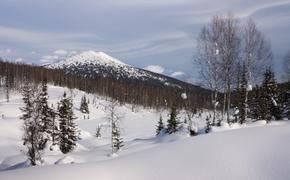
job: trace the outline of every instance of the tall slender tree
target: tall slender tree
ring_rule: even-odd
[[[72,100],[68,97],[67,96],[65,91],[59,104],[58,109],[58,115],[60,124],[59,125],[60,128],[59,141],[60,150],[65,154],[73,150],[76,145],[76,140],[77,142],[78,136],[77,129],[75,124],[74,121],[76,119],[73,112],[73,107]]]
[[[52,139],[54,127],[54,119],[55,115],[53,113],[55,112],[49,107],[48,102],[47,81],[46,78],[45,80],[42,81],[40,88],[41,89],[40,93],[38,97],[38,108],[40,112],[41,127],[41,131],[42,131],[44,135],[42,140],[41,141],[40,148],[43,149],[45,148],[47,142]]]
[[[43,134],[41,130],[42,126],[41,128],[40,114],[38,110],[36,101],[34,100],[36,99],[35,94],[37,94],[37,90],[32,85],[27,82],[25,82],[25,84],[22,90],[23,100],[25,106],[20,110],[24,113],[23,114],[20,118],[24,121],[24,125],[23,126],[24,132],[23,139],[24,143],[23,143],[28,149],[27,155],[31,165],[33,166],[42,164],[41,149],[40,145],[42,140],[43,140]]]
[[[156,135],[159,135],[161,131],[165,128],[164,125],[162,116],[161,114],[158,122],[158,125],[156,127]]]
[[[239,106],[238,106],[240,118],[240,124],[242,124],[246,122],[247,113],[248,109],[248,99],[247,95],[248,87],[247,76],[246,65],[244,62],[241,75],[241,86],[239,92],[239,97],[240,95],[239,102]]]
[[[261,89],[261,94],[260,98],[261,100],[260,109],[262,119],[264,119],[268,121],[275,119],[276,120],[280,120],[282,117],[282,113],[280,103],[278,98],[279,94],[276,80],[275,79],[274,72],[273,72],[269,69],[268,68],[264,75],[264,80]]]
[[[111,153],[113,154],[117,153],[120,149],[121,148],[124,146],[123,141],[121,136],[120,125],[119,126],[121,117],[118,114],[116,109],[118,102],[114,100],[112,100],[107,108],[108,116],[108,120],[111,125]]]

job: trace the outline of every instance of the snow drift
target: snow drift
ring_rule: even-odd
[[[13,180],[22,179],[61,180],[65,179],[76,180],[82,179],[91,180],[99,179],[106,180],[155,180],[165,179],[169,180],[184,179],[184,180],[201,179],[246,180],[244,179],[267,180],[267,179],[284,180],[290,178],[290,146],[289,142],[290,136],[290,124],[283,125],[255,127],[204,135],[173,142],[168,142],[159,146],[136,153],[97,163],[49,166],[23,169],[12,171],[8,171],[0,173],[0,179],[6,179]]]

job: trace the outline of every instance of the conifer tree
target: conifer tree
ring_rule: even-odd
[[[247,93],[248,89],[247,89],[248,84],[247,75],[246,66],[244,62],[241,76],[241,81],[239,95],[240,95],[239,102],[239,106],[238,106],[240,117],[240,124],[241,124],[245,123],[248,109],[248,97]]]
[[[112,154],[113,154],[119,151],[122,146],[123,148],[123,141],[121,137],[121,134],[119,125],[120,119],[120,115],[119,117],[116,111],[117,101],[115,101],[113,100],[109,105],[107,108],[108,114],[108,120],[111,125],[111,144]]]
[[[206,120],[206,124],[205,133],[209,133],[211,131],[211,127],[212,125],[210,121],[210,119],[207,115]]]
[[[81,100],[80,110],[82,113],[89,114],[88,101],[85,95],[84,95]]]
[[[256,86],[252,91],[251,96],[249,98],[249,118],[257,120],[260,119],[260,114],[259,112],[260,108],[259,104],[260,106],[260,91],[258,86]]]
[[[28,82],[25,82],[25,84],[22,90],[23,100],[25,105],[26,106],[20,109],[23,113],[23,115],[19,118],[24,121],[23,130],[24,128],[23,143],[28,149],[27,155],[31,165],[33,166],[37,165],[42,164],[41,152],[40,143],[43,138],[43,134],[41,130],[41,127],[40,114],[37,107],[37,103],[35,102],[35,98],[34,94],[37,94],[36,89],[31,86]]]
[[[52,128],[50,132],[51,138],[52,146],[56,145],[59,139],[59,125],[56,119],[57,117],[57,113],[51,106],[49,109],[49,113],[52,120],[52,124],[51,128]]]
[[[96,130],[96,137],[99,138],[101,137],[101,127],[103,126],[99,125],[98,126]]]
[[[156,135],[159,135],[162,130],[164,129],[164,125],[162,116],[160,114],[160,116],[157,127],[156,131]]]
[[[166,132],[169,134],[175,133],[177,132],[179,128],[179,124],[180,124],[177,118],[177,111],[175,106],[172,106],[170,112],[170,116],[167,122],[168,122]]]
[[[123,144],[123,140],[122,140],[119,126],[117,121],[112,121],[112,154],[117,152],[121,149],[120,148],[124,146]]]
[[[78,138],[76,126],[74,122],[75,118],[72,107],[73,109],[72,101],[71,99],[67,97],[66,93],[65,91],[63,97],[61,100],[58,107],[59,125],[60,130],[59,137],[59,142],[60,150],[65,154],[73,150],[76,145],[75,141],[76,142]]]
[[[289,121],[290,119],[290,91],[288,90],[282,95],[284,95],[283,100],[283,118],[288,118]]]
[[[48,102],[47,83],[47,82],[48,81],[44,80],[41,85],[41,89],[40,93],[38,97],[38,106],[40,113],[41,127],[42,125],[41,130],[44,135],[43,138],[40,143],[40,148],[43,149],[45,148],[47,141],[51,140],[52,139],[52,135],[54,128],[54,119],[53,119],[55,116],[54,111],[49,107]]]
[[[281,109],[278,98],[278,89],[274,74],[269,68],[265,73],[264,75],[264,79],[261,90],[261,94],[260,99],[261,101],[260,106],[260,110],[262,119],[269,121],[273,119],[277,120],[281,119],[282,116],[280,115],[282,114]]]

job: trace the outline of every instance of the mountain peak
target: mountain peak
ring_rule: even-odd
[[[91,50],[87,51],[85,51],[73,56],[66,59],[53,64],[49,65],[49,67],[56,68],[60,68],[65,66],[78,65],[91,64],[96,65],[122,66],[126,65],[126,64],[114,58],[103,52],[98,52]]]

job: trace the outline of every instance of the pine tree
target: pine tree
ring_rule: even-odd
[[[260,107],[261,117],[266,120],[269,121],[273,119],[277,120],[281,119],[282,115],[281,106],[279,103],[278,96],[278,89],[274,74],[269,68],[265,73],[264,76],[264,80],[262,85],[261,92],[260,101],[261,99]]]
[[[160,133],[164,128],[163,119],[161,115],[160,116],[157,127],[156,131],[156,135],[159,135]]]
[[[35,98],[34,94],[37,94],[36,89],[32,88],[32,86],[27,82],[25,82],[25,84],[22,90],[23,100],[25,105],[26,106],[20,109],[23,113],[23,115],[19,118],[24,121],[23,130],[24,128],[23,143],[28,149],[27,155],[31,165],[33,166],[37,165],[42,164],[41,152],[40,143],[43,138],[43,134],[41,130],[41,122],[39,116],[40,114],[37,107],[37,103],[35,103]]]
[[[88,102],[86,96],[84,95],[81,100],[80,110],[82,113],[89,114]]]
[[[177,132],[179,128],[179,124],[180,124],[177,118],[177,111],[175,106],[172,106],[171,108],[170,117],[167,122],[168,122],[166,132],[170,134],[175,133]]]
[[[239,94],[240,96],[239,101],[239,106],[238,106],[240,117],[240,124],[241,124],[245,123],[248,109],[247,91],[248,82],[247,77],[247,75],[246,66],[244,62],[241,76],[241,84]]]
[[[123,141],[121,137],[121,134],[119,126],[120,118],[117,114],[116,111],[117,101],[112,101],[108,107],[107,106],[108,116],[108,120],[111,125],[111,142],[112,154],[113,154],[119,151],[122,146],[123,148]]]
[[[47,141],[52,140],[53,132],[55,127],[54,126],[54,121],[53,123],[55,116],[54,111],[49,107],[48,102],[47,83],[47,82],[48,81],[44,80],[41,85],[41,91],[38,97],[38,106],[40,113],[41,127],[42,125],[41,129],[44,135],[44,136],[40,143],[40,148],[43,149],[45,148]]]
[[[73,109],[72,101],[71,99],[67,97],[66,92],[65,92],[62,99],[61,100],[58,107],[59,125],[60,130],[59,137],[59,142],[60,150],[65,154],[73,150],[76,145],[75,141],[76,142],[78,138],[76,126],[74,122],[75,118],[72,107]]]
[[[209,133],[211,131],[211,127],[212,125],[210,121],[210,119],[207,115],[206,120],[206,124],[205,133]]]
[[[101,125],[98,125],[97,129],[96,130],[96,137],[99,138],[101,137]]]
[[[253,90],[251,94],[250,93],[251,97],[249,97],[249,118],[256,120],[257,120],[261,119],[260,112],[260,108],[261,110],[260,106],[261,102],[260,97],[260,90],[258,86],[256,86]]]
[[[51,145],[50,150],[53,150],[53,146],[57,144],[59,140],[59,135],[60,133],[59,128],[59,124],[57,120],[57,114],[56,110],[53,109],[53,106],[51,106],[48,110],[49,116],[50,116],[52,121],[51,122],[52,124],[51,125],[50,136],[51,139],[50,139],[52,143],[52,146]]]
[[[118,122],[114,121],[112,121],[112,154],[113,154],[119,151],[120,149],[120,148],[124,146],[123,144],[123,140],[122,140],[119,127]]]
[[[283,102],[283,118],[288,118],[289,121],[290,119],[290,91],[288,90],[284,93]]]

